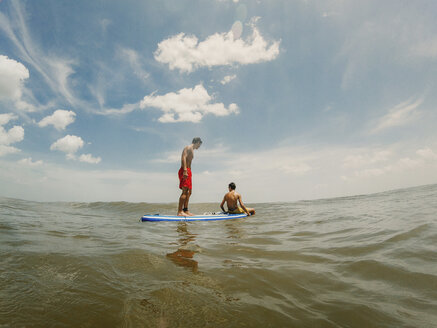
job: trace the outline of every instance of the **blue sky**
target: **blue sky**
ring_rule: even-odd
[[[1,0],[0,6],[0,195],[34,200],[174,202],[179,196],[177,175],[181,150],[197,135],[205,141],[193,160],[193,202],[220,201],[228,183],[234,181],[247,202],[288,201],[362,194],[437,182],[437,3],[433,1],[292,1],[196,0],[152,1],[21,1]]]

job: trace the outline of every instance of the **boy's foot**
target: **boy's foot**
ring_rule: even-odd
[[[194,214],[190,213],[192,212],[186,211],[184,212],[186,216],[194,216]]]
[[[186,217],[187,215],[185,212],[181,211],[182,212],[178,212],[177,215],[178,216],[182,216]]]

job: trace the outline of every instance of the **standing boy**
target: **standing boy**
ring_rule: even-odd
[[[196,137],[192,139],[192,144],[185,147],[183,150],[181,157],[181,167],[178,173],[180,183],[179,187],[182,191],[179,201],[178,211],[177,216],[194,216],[188,209],[189,199],[192,193],[192,180],[191,163],[194,156],[194,150],[199,148],[201,146],[202,142],[201,138]]]

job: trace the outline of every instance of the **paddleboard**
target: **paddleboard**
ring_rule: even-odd
[[[248,216],[245,214],[237,214],[216,213],[212,214],[207,214],[191,216],[182,216],[162,215],[158,214],[150,215],[149,214],[145,215],[141,218],[141,221],[198,221],[212,221],[225,220],[242,218]]]

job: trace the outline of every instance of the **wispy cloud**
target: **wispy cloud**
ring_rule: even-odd
[[[397,6],[397,10],[393,12],[383,8],[377,11],[373,10],[375,3],[367,1],[362,1],[352,6],[342,1],[320,2],[322,16],[336,21],[343,26],[344,38],[337,58],[344,67],[341,84],[342,89],[347,90],[355,87],[362,88],[364,82],[374,76],[375,72],[388,72],[397,70],[408,71],[413,65],[418,63],[416,56],[433,56],[436,48],[429,43],[428,33],[433,30],[433,24],[428,24],[426,17],[422,11],[424,7],[416,6],[412,3],[404,6]],[[391,78],[391,73],[385,76],[381,74],[380,79],[375,79],[374,83],[380,83]],[[372,15],[363,14],[372,11]]]
[[[125,100],[134,94],[125,90],[131,90],[132,85],[138,86],[138,81],[143,88],[151,84],[150,74],[146,68],[146,62],[142,54],[133,49],[120,46],[116,46],[114,57],[105,61],[100,61],[95,63],[96,69],[96,73],[94,79],[86,82],[88,88],[98,105],[99,109],[93,109],[94,105],[88,106],[93,113],[103,115],[116,115],[129,113],[136,109],[139,109],[139,103],[131,103],[132,99],[129,99],[129,104]],[[122,103],[119,108],[111,104],[114,98],[114,94],[118,95],[122,89],[124,94],[128,96],[122,96],[117,103]]]
[[[376,126],[371,131],[371,133],[378,133],[384,130],[399,126],[405,125],[411,122],[417,118],[419,113],[418,108],[423,102],[424,98],[420,98],[415,101],[411,100],[408,100],[397,105],[393,108],[389,110],[387,114],[382,117],[376,122]]]
[[[358,168],[369,165],[373,165],[378,163],[385,162],[389,160],[391,155],[392,155],[392,151],[388,150],[373,150],[370,152],[360,152],[349,155],[343,160],[343,167],[348,168]]]
[[[121,201],[119,200],[158,202],[179,198],[179,192],[177,188],[168,191],[167,186],[174,184],[174,175],[164,174],[159,172],[123,170],[94,170],[67,168],[51,163],[35,166],[31,171],[26,163],[19,165],[15,162],[0,161],[0,180],[3,190],[8,190],[8,197],[18,197],[46,201],[63,200],[88,201]],[[145,196],[150,188],[149,186],[154,186],[152,194]]]
[[[420,149],[416,151],[416,154],[420,156],[422,158],[426,160],[437,160],[437,153],[432,150],[431,148],[427,147]]]
[[[413,45],[411,50],[412,54],[418,56],[427,58],[437,58],[437,38],[427,40],[415,45]]]
[[[105,109],[100,112],[97,112],[97,114],[104,115],[121,115],[130,113],[135,110],[140,109],[140,103],[136,103],[132,104],[125,104],[120,108],[113,108]]]
[[[37,43],[35,43],[28,29],[25,17],[25,11],[19,1],[11,1],[11,13],[12,21],[4,14],[0,12],[0,28],[15,46],[21,59],[34,68],[43,78],[51,90],[58,96],[72,104],[76,104],[79,102],[71,88],[69,81],[70,76],[74,73],[73,65],[77,64],[75,60],[54,56],[42,50]],[[36,104],[35,108],[39,108]]]
[[[342,179],[345,181],[358,181],[362,179],[377,177],[384,177],[388,178],[401,175],[410,170],[414,170],[425,169],[428,165],[435,166],[437,163],[437,153],[429,147],[426,147],[415,150],[409,146],[403,145],[393,145],[386,149],[374,149],[370,148],[360,149],[352,149],[348,151],[354,153],[345,157],[342,165],[345,169]],[[406,180],[405,177],[401,180]]]
[[[108,28],[112,23],[111,20],[107,19],[108,18],[104,18],[100,20],[99,23],[101,27],[103,33],[107,33],[106,32]]]
[[[141,80],[147,79],[150,75],[144,68],[141,58],[141,57],[138,53],[138,52],[132,49],[128,48],[119,47],[117,51],[117,56],[124,61],[128,63],[128,64],[131,68],[136,76]]]

